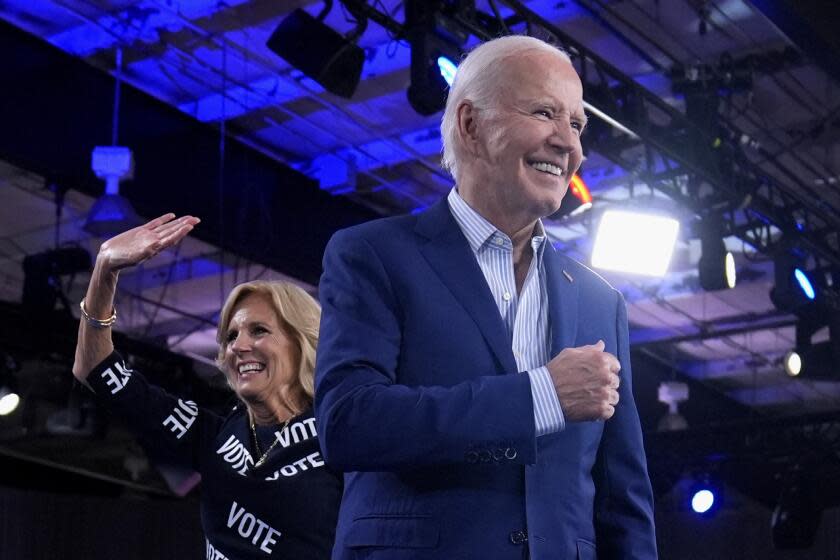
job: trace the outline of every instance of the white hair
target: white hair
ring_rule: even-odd
[[[442,165],[457,181],[457,165],[462,145],[458,134],[457,109],[464,100],[470,100],[475,108],[492,112],[495,106],[498,89],[498,80],[504,59],[519,55],[529,51],[537,50],[557,55],[566,61],[571,62],[569,56],[564,51],[537,38],[520,35],[512,35],[491,40],[480,45],[474,49],[466,56],[458,67],[454,81],[449,91],[441,123],[442,151]]]

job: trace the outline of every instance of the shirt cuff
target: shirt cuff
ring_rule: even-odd
[[[561,431],[565,428],[565,419],[554,386],[547,368],[545,366],[526,371],[529,377],[534,407],[534,418],[537,437]]]

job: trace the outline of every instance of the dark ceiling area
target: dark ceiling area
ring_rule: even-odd
[[[779,0],[294,1],[138,0],[6,0],[0,4],[0,70],[0,229],[0,381],[17,381],[23,398],[19,411],[0,419],[0,463],[39,465],[10,484],[50,489],[43,470],[90,482],[89,492],[105,495],[122,486],[165,497],[190,491],[188,475],[159,468],[119,426],[108,421],[69,380],[78,309],[89,276],[84,254],[94,256],[102,239],[84,227],[105,186],[91,169],[91,154],[96,146],[125,145],[133,154],[133,173],[120,183],[120,195],[145,219],[171,211],[201,216],[202,223],[185,243],[121,278],[119,345],[150,377],[221,411],[233,404],[214,368],[215,321],[225,294],[236,283],[257,278],[287,278],[316,295],[324,246],[335,230],[378,217],[423,210],[451,190],[453,181],[440,166],[440,76],[429,70],[439,51],[456,58],[481,41],[506,33],[527,33],[556,43],[568,52],[582,79],[589,122],[583,141],[587,158],[579,174],[592,196],[592,209],[547,218],[546,231],[557,248],[590,266],[596,228],[605,211],[649,209],[675,217],[681,225],[668,271],[660,278],[599,270],[628,300],[635,387],[654,485],[661,498],[688,476],[713,475],[771,509],[791,476],[821,487],[818,509],[840,505],[840,97],[840,11],[832,2]],[[736,287],[711,286],[701,269],[714,248],[732,253],[739,279]],[[310,67],[331,41],[349,45],[336,69]],[[795,348],[805,360],[801,376],[787,375],[784,361]],[[814,295],[804,299],[791,275],[796,267],[812,281]],[[299,44],[288,39],[291,24],[311,26]],[[27,285],[43,296],[37,309],[21,297]],[[38,263],[53,267],[38,283]]]

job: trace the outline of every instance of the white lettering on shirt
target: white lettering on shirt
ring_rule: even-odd
[[[217,450],[217,454],[222,455],[223,459],[236,471],[241,475],[245,475],[250,465],[253,465],[253,459],[250,453],[242,442],[237,439],[235,435],[231,435],[225,443]]]
[[[323,467],[325,463],[321,457],[320,452],[316,451],[304,457],[282,467],[279,471],[275,471],[273,475],[269,476],[265,480],[270,481],[277,480],[280,474],[286,477],[292,477],[311,469]]]
[[[206,543],[206,560],[229,560],[228,557],[214,547],[209,541],[210,540],[205,539]]]
[[[105,381],[105,383],[111,387],[111,395],[116,394],[124,388],[131,376],[133,370],[124,367],[122,363],[118,362],[113,365],[119,373],[115,373],[111,367],[102,372],[101,376]]]
[[[258,548],[267,554],[272,554],[272,546],[277,543],[277,538],[281,536],[281,533],[264,522],[251,513],[246,511],[234,501],[231,508],[227,524],[228,528],[234,528],[236,525],[236,530],[241,537],[250,541],[252,545],[260,547]]]
[[[275,431],[275,435],[282,447],[286,448],[293,444],[296,444],[314,437],[318,437],[315,427],[315,418],[308,418],[308,419],[298,422],[279,432]]]
[[[195,402],[191,401],[184,401],[178,398],[178,405],[173,409],[173,413],[162,422],[164,426],[169,425],[171,431],[176,434],[176,438],[180,439],[192,425],[197,417],[198,413],[198,408]]]

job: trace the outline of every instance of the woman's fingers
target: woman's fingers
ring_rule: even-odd
[[[192,223],[182,224],[182,225],[176,229],[167,233],[160,238],[161,249],[170,247],[180,242],[194,227]]]
[[[160,235],[167,235],[169,232],[179,228],[181,226],[186,223],[197,220],[197,219],[192,216],[183,216],[171,221],[168,221],[159,225],[152,230]]]
[[[171,221],[175,217],[175,213],[167,213],[146,223],[145,227],[149,229],[153,229],[159,226]]]

